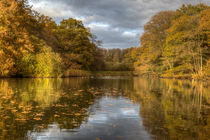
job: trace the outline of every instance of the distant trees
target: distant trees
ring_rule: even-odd
[[[103,60],[103,63],[104,67],[100,70],[113,71],[133,71],[134,69],[133,64],[134,60],[132,59],[131,54],[133,48],[130,48],[126,49],[103,49],[101,50],[103,57],[104,58],[100,60]]]
[[[140,40],[141,42],[141,47],[137,50],[138,58],[135,63],[136,70],[143,74],[152,74],[160,76],[181,76],[190,75],[193,77],[202,77],[206,74],[208,74],[209,68],[207,68],[209,64],[210,54],[209,36],[210,30],[210,24],[209,19],[210,13],[209,11],[210,7],[202,4],[194,6],[190,5],[186,6],[184,5],[176,11],[171,11],[161,12],[154,16],[145,26],[145,31]]]

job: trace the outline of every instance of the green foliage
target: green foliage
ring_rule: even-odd
[[[105,50],[105,49],[103,50],[104,58],[104,63],[105,65],[103,69],[101,70],[112,71],[132,71],[133,69],[133,63],[134,61],[131,55],[132,55],[132,52],[133,48],[129,48],[127,49],[113,49]]]
[[[18,66],[18,74],[22,75],[20,76],[35,77],[58,77],[62,75],[62,68],[61,64],[62,61],[59,55],[59,54],[52,52],[52,50],[48,47],[44,46],[40,52],[34,55],[35,54],[30,54],[26,55],[19,61]]]
[[[71,18],[66,20],[61,21],[60,25],[58,26],[54,32],[55,35],[59,42],[59,47],[57,48],[57,52],[62,53],[62,55],[65,60],[65,65],[67,69],[72,68],[75,63],[79,65],[84,69],[90,69],[90,67],[94,60],[94,54],[96,47],[94,43],[95,42],[91,42],[92,35],[89,30],[90,29],[85,28],[82,22]],[[77,55],[79,59],[78,58],[76,63],[75,60],[72,65],[71,56],[72,55]],[[70,56],[68,55],[71,54]]]
[[[66,71],[63,76],[66,77],[87,77],[91,76],[90,72],[89,71],[74,69],[70,69]]]
[[[92,71],[91,74],[91,76],[99,77],[110,76],[133,76],[133,71]]]

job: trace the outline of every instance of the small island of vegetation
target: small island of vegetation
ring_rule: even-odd
[[[138,75],[148,75],[162,77],[166,77],[202,79],[210,77],[210,6],[204,4],[183,6],[179,9],[175,11],[166,11],[158,13],[145,25],[143,34],[140,39],[141,47],[134,47],[126,49],[106,49],[100,48],[101,41],[97,40],[96,36],[91,33],[90,29],[85,27],[81,21],[71,18],[62,20],[58,25],[51,17],[42,15],[33,10],[26,0],[0,0],[0,77],[59,77],[80,76],[103,75],[132,75],[131,71]]]

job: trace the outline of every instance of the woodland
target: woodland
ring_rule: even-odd
[[[0,77],[58,77],[83,76],[89,73],[97,71],[123,71],[127,72],[131,71],[136,75],[141,75],[163,77],[188,78],[199,79],[210,77],[210,6],[202,4],[194,5],[184,5],[175,11],[162,11],[153,16],[144,26],[144,32],[140,39],[140,46],[131,47],[127,49],[105,49],[101,47],[102,41],[97,40],[97,37],[79,20],[71,18],[67,19],[63,19],[60,23],[56,23],[52,18],[41,14],[33,10],[26,0],[0,0]]]

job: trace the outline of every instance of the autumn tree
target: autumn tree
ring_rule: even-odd
[[[72,18],[62,21],[58,26],[50,17],[42,15],[37,12],[32,10],[28,4],[27,0],[1,0],[0,3],[0,76],[18,76],[16,75],[25,76],[54,76],[60,75],[60,69],[64,72],[69,69],[84,69],[89,70],[94,62],[97,51],[96,48],[99,42],[97,41],[95,36],[91,34],[89,29],[84,26],[82,22]],[[58,66],[58,62],[60,63]]]
[[[78,65],[78,67],[80,67],[84,69],[89,69],[91,64],[93,63],[94,59],[95,44],[92,42],[91,41],[92,34],[91,34],[89,29],[85,28],[82,22],[71,18],[66,20],[61,21],[60,25],[57,28],[55,32],[56,38],[58,39],[59,43],[59,45],[57,49],[58,52],[61,53],[64,60],[64,62],[67,68],[74,68],[74,65]]]
[[[141,45],[138,49],[134,51],[136,55],[137,59],[135,61],[134,65],[137,71],[138,71],[142,74],[154,74],[159,76],[168,77],[180,76],[183,77],[186,75],[195,78],[204,76],[204,70],[209,72],[209,52],[210,54],[209,45],[209,17],[210,13],[209,11],[209,7],[203,4],[199,4],[194,6],[190,5],[186,6],[184,5],[179,9],[175,11],[161,12],[156,15],[145,25],[144,32],[140,39]]]
[[[140,53],[140,57],[138,61],[140,61],[140,62],[137,67],[143,67],[144,71],[147,72],[157,73],[160,66],[162,53],[163,52],[164,44],[166,39],[167,33],[164,31],[169,28],[171,23],[172,17],[174,16],[175,12],[171,11],[167,11],[165,12],[161,12],[152,17],[150,21],[144,26],[144,33],[141,37],[140,39],[141,45]]]
[[[16,70],[15,65],[16,61],[22,57],[25,54],[33,51],[33,46],[30,41],[30,38],[28,28],[29,23],[32,18],[32,13],[31,9],[27,5],[25,0],[17,1],[19,0],[11,0],[9,1],[5,0],[1,0],[0,3],[0,50],[2,55],[0,56],[2,61],[9,62],[11,62],[4,65],[6,66],[1,67],[1,75],[5,76],[8,74],[14,74]]]
[[[201,5],[194,6],[188,5],[187,7],[183,6],[182,7],[181,9],[177,10],[177,14],[174,19],[171,26],[167,31],[168,34],[166,39],[166,43],[163,54],[164,58],[164,63],[168,64],[170,70],[175,72],[175,74],[178,73],[182,74],[183,73],[189,73],[189,71],[194,74],[202,76],[203,66],[204,62],[205,64],[205,60],[206,52],[208,52],[207,48],[204,44],[206,39],[202,37],[201,32],[199,28],[200,24],[200,20],[201,16],[200,13],[204,10],[208,8],[207,6],[200,4]]]
[[[199,23],[199,27],[200,35],[202,43],[201,47],[205,48],[204,55],[204,59],[206,64],[204,68],[205,72],[205,74],[210,75],[210,13],[209,15],[210,11],[210,8],[207,9],[202,11],[201,13],[201,17]]]

